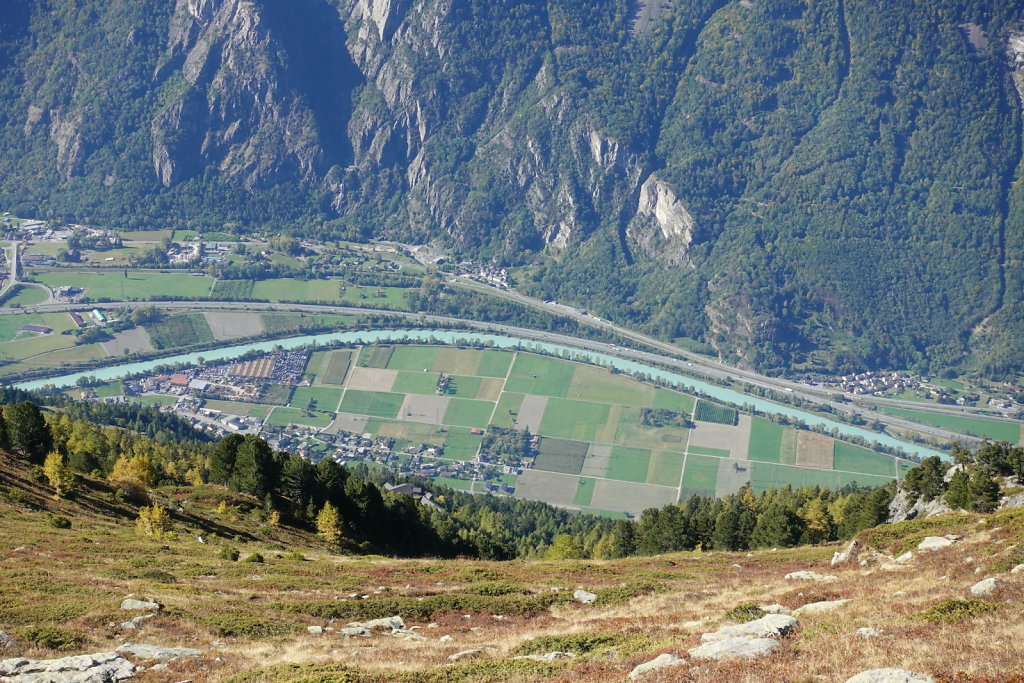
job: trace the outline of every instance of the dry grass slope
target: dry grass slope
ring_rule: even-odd
[[[932,674],[938,681],[1024,681],[1020,643],[1024,641],[1024,574],[1010,575],[1007,570],[1024,560],[1024,510],[1004,512],[986,518],[964,514],[880,527],[864,534],[861,541],[891,556],[913,547],[926,535],[961,534],[965,539],[947,549],[919,555],[900,571],[883,571],[878,561],[829,568],[832,546],[753,553],[689,553],[611,561],[524,561],[510,562],[411,560],[329,554],[312,536],[259,523],[256,503],[213,488],[157,490],[152,496],[172,509],[178,538],[162,541],[140,538],[134,531],[135,508],[116,499],[101,482],[87,481],[75,502],[58,501],[22,467],[0,454],[0,625],[12,638],[0,657],[44,658],[111,650],[126,641],[200,648],[205,655],[171,662],[166,670],[147,669],[136,676],[139,681],[388,681],[431,682],[622,681],[633,667],[667,651],[687,658],[688,663],[644,681],[842,681],[865,668],[896,667]],[[753,661],[693,662],[687,653],[737,605],[778,603],[792,610],[812,601],[852,599],[838,611],[800,616],[800,625],[776,653]],[[425,641],[404,640],[384,634],[346,640],[332,630],[316,636],[305,631],[311,625],[340,629],[349,621],[401,614]],[[166,608],[131,635],[112,626],[135,614],[117,608],[128,592],[154,597]],[[968,589],[981,577],[1003,575],[1002,586],[979,607],[945,620],[945,601],[972,599]],[[577,652],[576,659],[548,663],[511,658],[554,650]],[[787,581],[783,576],[799,569],[837,575],[835,581]],[[262,565],[221,558],[225,546],[264,556]],[[570,594],[583,587],[600,596],[592,606],[575,603]],[[447,657],[469,648],[482,650],[477,659],[452,664]],[[882,637],[865,639],[852,635],[861,626],[881,629]],[[71,529],[59,529],[50,522],[56,514],[71,519]],[[228,513],[214,511],[225,500]]]

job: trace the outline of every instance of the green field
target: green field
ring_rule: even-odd
[[[433,369],[439,351],[438,347],[428,347],[405,345],[392,347],[394,351],[390,354],[390,358],[385,366],[379,366],[395,370],[402,370],[418,372],[429,371]]]
[[[147,331],[154,346],[158,349],[174,348],[212,342],[215,338],[203,313],[179,313],[169,316],[157,323],[147,326]]]
[[[877,407],[878,411],[890,415],[910,419],[921,423],[992,439],[998,441],[1006,441],[1017,445],[1021,440],[1021,425],[1013,422],[1003,422],[981,418],[945,414],[926,411],[885,407]]]
[[[575,372],[575,365],[564,361],[530,354],[520,353],[513,364],[505,387],[506,391],[556,397],[565,397]]]
[[[655,399],[655,389],[649,385],[643,384],[625,375],[613,374],[602,368],[584,365],[576,365],[572,380],[567,390],[561,396],[600,403],[616,404],[625,406],[652,407]]]
[[[750,460],[776,463],[780,463],[783,438],[785,428],[771,421],[756,417],[752,419],[748,455]]]
[[[478,377],[458,376],[450,376],[450,378],[446,395],[462,398],[472,399],[476,398],[481,385],[482,380]]]
[[[579,480],[578,486],[573,498],[573,504],[583,506],[588,506],[591,504],[597,479],[582,477]]]
[[[322,428],[329,426],[334,418],[333,414],[314,413],[309,415],[306,411],[293,408],[281,407],[275,407],[267,419],[267,423],[273,425],[286,426],[290,424],[296,424]]]
[[[173,396],[153,395],[145,395],[136,398],[136,400],[142,405],[146,407],[172,405],[177,402],[177,397]]]
[[[895,475],[894,458],[881,454],[841,441],[835,441],[834,469],[838,470],[878,475],[891,477]]]
[[[355,390],[350,389],[345,391],[341,404],[340,411],[361,415],[366,415],[374,417],[396,418],[404,400],[404,394]]]
[[[435,394],[439,377],[438,373],[426,372],[400,371],[390,391],[397,393],[431,395]]]
[[[253,298],[262,300],[273,301],[318,302],[335,304],[343,301],[339,291],[340,282],[336,280],[302,280],[290,278],[277,278],[272,279],[256,281],[252,288],[251,294]]]
[[[490,402],[454,398],[450,400],[449,404],[444,416],[444,424],[484,429],[488,424],[494,404]]]
[[[709,447],[687,446],[687,453],[707,456],[711,456],[721,458],[728,458],[732,453],[728,450]]]
[[[290,406],[302,410],[306,410],[312,400],[313,404],[312,410],[333,412],[337,411],[342,393],[341,389],[321,387],[300,387],[295,388],[290,401]]]
[[[179,272],[167,272],[129,271],[126,279],[122,270],[113,270],[109,272],[79,272],[63,271],[39,273],[32,276],[35,280],[52,288],[59,286],[71,286],[80,287],[86,290],[85,296],[93,299],[104,298],[115,300],[147,300],[154,296],[165,296],[170,293],[185,299],[208,298],[213,280],[209,277],[203,276],[199,277]]]
[[[515,419],[518,415],[524,396],[523,394],[505,392],[501,394],[494,412],[493,424],[500,427],[507,428],[513,428]]]
[[[717,484],[717,474],[720,462],[718,458],[691,454],[686,457],[682,483],[685,488],[714,492]]]
[[[669,451],[653,452],[651,456],[652,470],[646,482],[664,486],[675,487],[679,486],[682,473],[684,458],[683,454]]]
[[[472,460],[476,455],[479,449],[482,439],[481,435],[470,434],[468,429],[456,427],[451,427],[444,442],[444,453],[446,457],[456,460]]]
[[[269,384],[264,386],[260,396],[260,403],[272,405],[286,406],[290,403],[293,387],[289,385],[277,384]]]
[[[555,398],[551,398],[548,402],[539,431],[542,435],[586,441],[593,441],[598,427],[607,421],[610,409],[609,405]]]
[[[614,445],[606,477],[612,479],[642,483],[646,482],[652,452],[648,450]]]
[[[217,280],[213,286],[210,297],[231,300],[244,300],[253,298],[254,280]]]
[[[509,352],[490,350],[485,350],[482,353],[476,373],[478,376],[487,377],[506,377],[515,354]]]
[[[340,300],[349,304],[360,307],[399,310],[408,310],[408,302],[404,294],[412,290],[408,288],[386,287],[347,285]]]
[[[688,415],[692,414],[694,407],[695,399],[690,396],[661,388],[657,388],[655,392],[654,401],[652,407],[656,409],[661,409],[668,410]]]
[[[31,306],[46,302],[49,298],[49,293],[43,288],[36,286],[19,284],[15,286],[16,291],[14,295],[4,303],[5,307]]]

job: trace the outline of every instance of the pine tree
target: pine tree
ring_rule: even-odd
[[[804,530],[801,539],[802,543],[817,544],[828,541],[832,534],[833,524],[826,504],[821,497],[810,499],[801,510],[801,517],[803,521]]]
[[[979,467],[970,478],[969,488],[973,501],[973,507],[976,512],[991,512],[998,507],[1000,499],[1000,488],[998,483],[994,478],[994,473],[986,468]]]
[[[799,538],[800,526],[800,520],[797,515],[779,502],[773,502],[760,516],[751,535],[751,546],[756,548],[771,547],[784,547],[794,545]]]
[[[18,403],[8,404],[3,407],[3,418],[6,424],[11,448],[31,462],[42,463],[46,454],[53,450],[53,441],[51,433],[42,413],[36,405],[28,401],[23,401]]]
[[[951,477],[945,496],[946,505],[954,509],[973,509],[973,497],[970,486],[970,477],[964,470],[959,469]]]
[[[75,474],[68,466],[63,456],[58,451],[52,451],[46,458],[43,467],[44,474],[55,491],[56,497],[62,497],[73,493],[77,483],[77,478]]]
[[[339,545],[343,536],[340,513],[332,504],[328,502],[321,509],[316,518],[316,523],[317,533],[329,544],[333,546]]]

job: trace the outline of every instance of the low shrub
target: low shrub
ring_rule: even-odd
[[[613,634],[604,634],[583,633],[577,634],[546,636],[523,642],[514,650],[514,655],[522,655],[541,654],[554,651],[568,652],[580,655],[609,647],[618,644],[624,640],[624,636]]]
[[[236,561],[239,559],[240,553],[237,549],[231,546],[222,546],[218,552],[218,558],[230,561]]]
[[[23,630],[20,635],[25,640],[37,646],[55,650],[65,651],[77,649],[83,645],[84,639],[79,635],[56,627],[38,626]]]
[[[753,603],[743,603],[732,608],[724,614],[724,619],[737,623],[744,623],[759,619],[767,614],[766,612]]]
[[[921,619],[933,623],[958,623],[998,609],[999,605],[991,602],[978,600],[966,600],[952,599],[936,604],[918,615]]]
[[[306,561],[306,559],[300,551],[296,550],[293,550],[283,555],[283,559],[293,561]]]
[[[333,618],[355,620],[373,619],[396,615],[412,621],[434,621],[436,616],[451,612],[500,614],[511,616],[526,616],[536,614],[556,604],[572,601],[571,593],[550,593],[526,596],[486,596],[463,593],[453,593],[421,597],[381,597],[358,601],[305,602],[281,604],[273,606],[287,611],[298,612],[319,618],[329,619]]]
[[[68,517],[59,515],[50,516],[49,523],[52,527],[59,529],[67,529],[71,528],[72,524],[71,520]]]
[[[257,553],[253,553],[245,558],[244,562],[251,563],[264,563],[264,558],[261,554]]]
[[[500,596],[516,594],[525,595],[530,595],[532,591],[508,582],[483,582],[465,587],[464,592],[475,595],[488,596]]]

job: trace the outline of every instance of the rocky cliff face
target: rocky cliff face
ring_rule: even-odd
[[[48,9],[26,8],[0,16],[2,35],[22,37],[0,45],[0,147],[15,162],[0,168],[0,202],[119,225],[128,206],[139,225],[225,222],[416,241],[438,239],[475,257],[512,263],[550,256],[544,291],[667,336],[701,336],[726,356],[763,366],[810,360],[823,366],[913,364],[925,356],[965,357],[971,330],[988,317],[992,340],[1013,340],[1017,317],[997,313],[1012,307],[1000,260],[1015,259],[1013,178],[1019,163],[1020,110],[1008,82],[1024,90],[1024,34],[1014,13],[951,9],[940,31],[930,7],[883,0],[902,28],[895,39],[867,3],[728,3],[717,0],[555,2],[460,0],[177,0],[172,4],[53,0]],[[993,41],[987,51],[963,38],[963,25]],[[950,254],[968,254],[977,265],[964,276]]]

